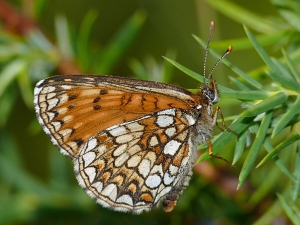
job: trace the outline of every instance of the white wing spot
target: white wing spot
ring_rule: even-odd
[[[196,109],[198,109],[198,110],[202,108],[202,105],[198,105],[197,104]]]
[[[93,138],[94,139],[90,139],[87,143],[88,146],[87,147],[85,151],[87,152],[93,149],[97,146],[97,139]]]
[[[165,173],[163,180],[163,181],[165,185],[169,185],[173,182],[175,177],[174,176],[170,176],[170,174],[169,173]]]
[[[148,186],[150,188],[154,188],[158,187],[161,183],[161,179],[159,175],[155,174],[153,175],[148,176],[145,182],[146,186]]]
[[[133,202],[131,196],[126,194],[124,195],[122,195],[122,196],[118,198],[116,202],[123,203],[124,203],[128,205],[133,206]]]
[[[73,130],[70,128],[66,128],[68,129],[64,129],[57,132],[59,134],[61,135],[59,136],[63,136],[63,140],[65,140],[66,137],[71,133],[72,133]]]
[[[121,126],[116,128],[115,128],[109,131],[111,135],[116,136],[114,137],[122,135],[127,133],[127,131],[125,127]]]
[[[172,116],[161,115],[157,117],[156,123],[157,123],[159,127],[166,127],[174,123],[174,120]]]
[[[52,121],[54,119],[55,115],[55,113],[51,112],[46,112],[47,117],[48,115],[49,121]]]
[[[196,122],[195,118],[190,115],[186,114],[185,116],[189,124],[190,125],[194,125]]]
[[[174,155],[178,150],[181,144],[181,143],[174,140],[169,141],[165,146],[163,152],[166,154]]]
[[[97,182],[93,183],[90,185],[98,190],[96,191],[100,193],[102,191],[103,187],[103,183],[99,181]]]
[[[53,86],[48,86],[43,89],[43,93],[50,93],[54,91],[55,91],[55,87]],[[39,84],[40,83],[36,84],[39,85]]]
[[[72,87],[73,86],[67,85],[61,85],[61,89],[62,88],[66,90],[70,90]]]
[[[59,122],[51,122],[51,124],[54,128],[55,131],[57,131],[61,128],[62,124]]]
[[[116,142],[120,144],[126,143],[132,140],[133,140],[134,136],[130,134],[126,134],[128,135],[123,135],[116,138]]]
[[[139,175],[140,173],[144,178],[148,175],[150,171],[150,167],[151,165],[149,160],[144,159],[144,161],[143,159],[138,168]]]
[[[82,156],[84,163],[85,166],[87,166],[91,164],[95,159],[96,158],[96,154],[93,152],[89,152],[87,153]]]
[[[132,146],[132,147],[128,149],[128,153],[129,155],[133,155],[138,152],[141,151],[141,147],[139,145],[136,145]]]
[[[151,147],[158,145],[158,143],[159,143],[157,138],[155,135],[150,138],[150,142],[149,143]]]
[[[122,154],[118,157],[116,159],[114,163],[115,167],[119,167],[121,166],[128,160],[129,156],[126,152]]]
[[[116,142],[120,144],[126,143],[131,141],[131,140],[139,138],[141,136],[142,136],[143,133],[141,132],[138,132],[134,133],[122,135],[116,138]]]
[[[174,176],[178,171],[178,167],[171,165],[170,164],[169,170],[171,175]]]
[[[167,128],[165,131],[165,133],[168,135],[166,136],[173,137],[176,133],[176,128],[174,127],[169,127],[171,128]]]
[[[91,183],[93,182],[96,175],[96,171],[94,167],[89,167],[85,169],[84,170],[86,174],[89,179],[90,184]]]
[[[111,184],[107,185],[104,189],[101,194],[108,197],[113,201],[115,201],[117,196],[117,186],[114,184]]]
[[[130,167],[133,168],[131,167],[136,167],[139,163],[141,159],[141,156],[139,155],[135,155],[131,157],[127,162],[127,165],[130,169]]]
[[[175,116],[175,109],[166,109],[168,110],[164,110],[157,113],[159,115],[170,115]]]
[[[54,92],[47,94],[47,99],[50,99],[54,97],[55,95],[56,97],[56,93],[52,93]]]
[[[139,124],[140,123],[135,122],[133,123],[129,123],[131,124],[126,125],[127,127],[131,132],[142,131],[144,130],[144,126]]]
[[[114,156],[118,156],[125,152],[127,148],[127,144],[122,144],[124,145],[121,145],[114,150],[113,155]]]

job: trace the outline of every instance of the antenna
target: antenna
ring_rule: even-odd
[[[210,34],[208,39],[206,48],[205,48],[204,65],[204,82],[207,86],[208,82],[208,81],[212,76],[212,74],[214,70],[221,61],[227,55],[232,51],[233,47],[231,46],[229,46],[224,54],[218,60],[212,68],[207,78],[206,77],[206,66],[207,58],[209,47],[210,42],[212,38],[212,36],[214,32],[215,25],[214,21],[211,21],[210,26]]]
[[[204,76],[203,74],[204,79],[204,83],[207,84],[208,84],[208,79],[206,79],[206,66],[208,51],[210,42],[212,38],[213,32],[214,34],[214,29],[215,25],[214,21],[211,21],[210,26],[210,33],[207,43],[205,50],[204,63],[204,67],[203,65],[204,71]]]
[[[212,68],[211,71],[208,76],[208,79],[211,78],[213,72],[216,67],[221,61],[224,57],[225,59],[226,54],[227,55],[232,51],[233,47],[231,46],[229,46],[226,51],[221,57],[221,58],[218,59],[218,60]]]

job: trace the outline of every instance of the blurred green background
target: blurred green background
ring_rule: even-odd
[[[229,45],[233,45],[233,51],[226,59],[270,90],[277,93],[279,89],[271,89],[271,83],[282,85],[278,81],[269,76],[272,72],[254,49],[244,31],[243,24],[250,28],[268,54],[275,58],[282,59],[282,48],[292,54],[291,59],[295,64],[295,70],[299,72],[299,14],[300,10],[298,1],[272,0],[268,1],[208,0],[124,0],[99,1],[69,0],[62,1],[50,0],[24,0],[4,1],[0,0],[0,7],[0,224],[183,224],[205,224],[209,225],[234,224],[292,224],[300,221],[298,198],[299,194],[298,174],[299,168],[299,145],[298,136],[294,139],[292,147],[284,151],[281,167],[270,161],[255,171],[252,164],[247,170],[249,176],[236,191],[241,170],[251,144],[255,138],[257,130],[251,128],[246,133],[239,158],[234,151],[237,137],[227,145],[222,145],[223,150],[218,154],[230,161],[235,157],[235,170],[220,160],[210,159],[198,164],[189,186],[181,196],[175,209],[170,213],[164,213],[160,207],[152,212],[135,215],[110,211],[95,203],[78,185],[73,170],[73,163],[56,149],[38,124],[33,108],[33,89],[36,82],[51,75],[77,73],[106,74],[167,82],[190,89],[199,88],[199,82],[175,68],[161,56],[165,56],[202,75],[204,50],[191,34],[207,41],[210,21],[215,21],[216,27],[211,46],[220,53],[224,53]],[[250,94],[242,100],[239,96],[232,97],[226,92],[221,93],[221,99],[219,105],[228,121],[239,118],[236,116],[263,99],[250,99]],[[238,75],[242,73],[235,71],[232,66],[226,67],[221,63],[215,71],[213,76],[219,84],[234,89],[251,90]],[[293,107],[298,91],[283,89],[288,101],[277,106],[278,110],[273,114],[269,129],[273,129],[280,118]],[[299,110],[296,111],[284,127],[288,127],[270,142],[277,147],[294,130],[299,131]],[[209,54],[207,67],[209,71],[216,59]],[[253,126],[261,123],[261,118],[248,117]],[[255,155],[262,159],[267,151],[263,151]],[[272,136],[269,130],[265,138]],[[215,134],[221,133],[217,128]],[[269,143],[262,139],[263,144]]]

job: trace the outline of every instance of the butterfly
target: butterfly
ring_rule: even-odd
[[[198,143],[208,142],[209,151],[212,155],[210,139],[212,135],[212,130],[216,123],[219,108],[214,112],[213,107],[218,101],[218,92],[216,84],[210,73],[197,93],[193,93],[183,88],[163,83],[111,76],[77,75],[61,75],[48,78],[37,83],[34,92],[34,102],[37,118],[43,129],[62,153],[73,160],[75,173],[80,186],[93,198],[103,206],[118,211],[139,213],[153,209],[162,201],[163,211],[169,212],[173,210],[182,191],[187,187],[192,174],[192,169],[196,156]],[[212,21],[205,57],[206,62],[209,43],[215,25]],[[229,47],[222,58],[230,52],[233,47]]]

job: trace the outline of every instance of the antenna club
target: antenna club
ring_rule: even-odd
[[[211,21],[210,26],[210,33],[213,34],[214,33],[215,25],[214,21]]]
[[[233,49],[232,45],[231,47],[230,45],[227,50],[227,51],[231,52]]]

